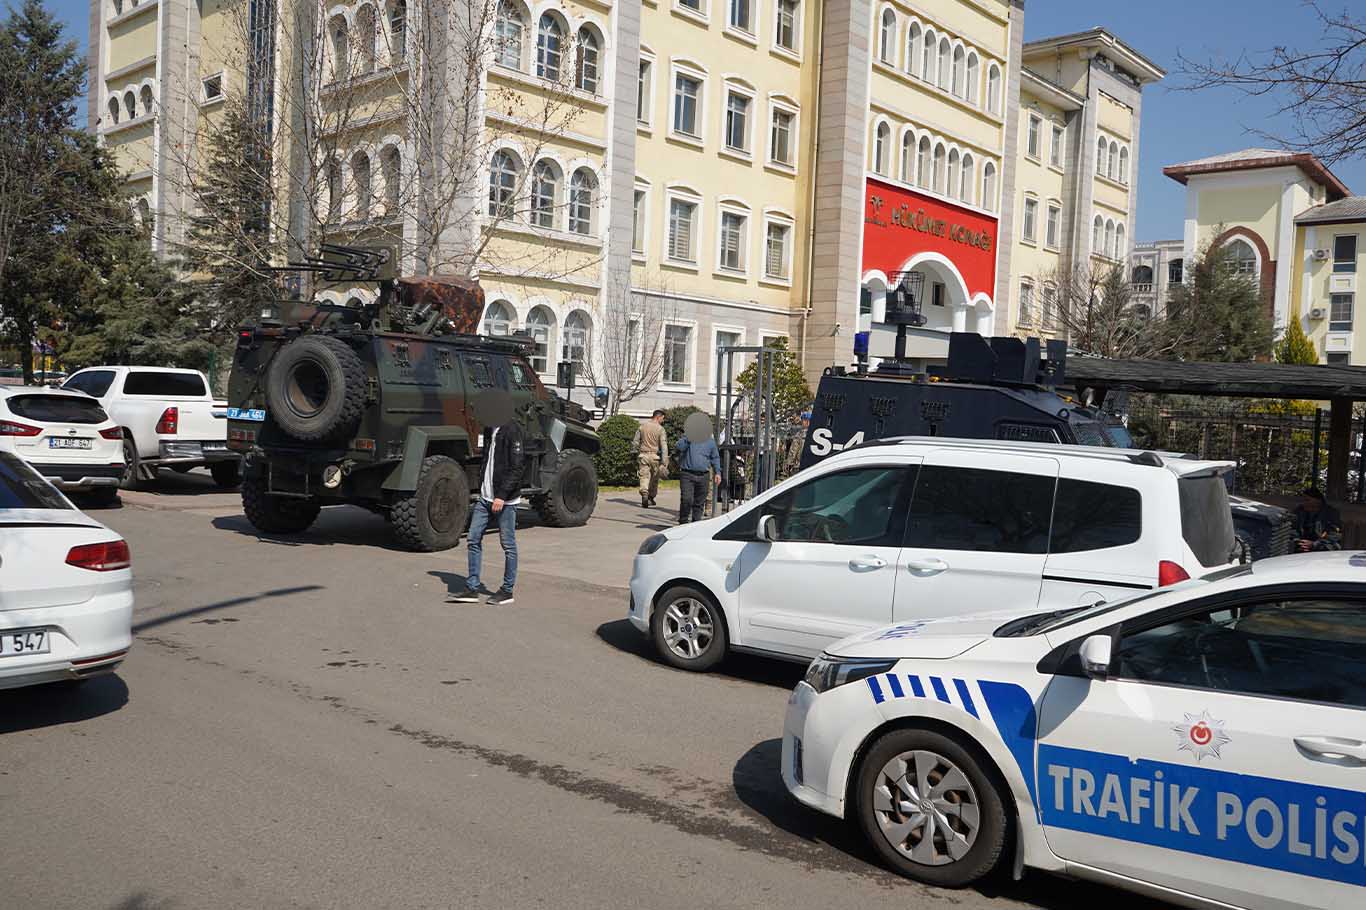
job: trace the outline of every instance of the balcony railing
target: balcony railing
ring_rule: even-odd
[[[1138,283],[1140,282],[1131,283],[1131,291],[1135,294],[1151,294],[1153,291],[1153,284],[1150,282]]]

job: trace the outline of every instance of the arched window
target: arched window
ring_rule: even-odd
[[[582,368],[585,360],[590,338],[590,319],[583,310],[575,310],[566,317],[562,333],[561,360],[576,363]]]
[[[364,151],[358,151],[351,157],[351,167],[356,199],[355,220],[368,220],[371,215],[373,192],[370,160]]]
[[[520,162],[512,153],[506,150],[500,150],[493,155],[490,170],[489,205],[488,212],[489,216],[509,218],[515,214],[515,197],[521,169]]]
[[[552,346],[555,319],[550,310],[543,306],[536,306],[527,316],[527,328],[535,345],[529,359],[533,368],[539,374],[547,374],[549,365],[548,356]]]
[[[507,0],[503,0],[498,6],[495,23],[495,50],[497,63],[506,67],[520,70],[522,66],[523,48],[523,38],[525,23],[520,8]]]
[[[1108,173],[1108,144],[1104,137],[1100,137],[1097,142],[1096,174],[1104,176]]]
[[[1133,268],[1131,274],[1131,283],[1136,285],[1149,284],[1153,283],[1153,271],[1151,267],[1146,265],[1138,265]]]
[[[555,228],[557,220],[556,207],[559,194],[560,173],[556,165],[546,159],[536,163],[531,176],[531,221],[533,225],[543,228]]]
[[[886,122],[882,122],[877,125],[875,136],[873,163],[874,172],[881,175],[888,175],[888,157],[890,138],[890,127]]]
[[[380,157],[381,167],[384,183],[384,196],[385,216],[391,217],[397,214],[399,205],[401,181],[401,154],[397,146],[389,146],[382,151]]]
[[[987,73],[987,105],[989,112],[1000,115],[1001,111],[1001,72],[999,66],[993,62],[989,65]]]
[[[929,138],[922,136],[919,141],[917,155],[917,184],[920,188],[928,189],[932,175],[931,152],[931,142]]]
[[[910,184],[914,183],[915,134],[909,130],[903,133],[901,144],[900,179],[904,182]]]
[[[1255,249],[1247,240],[1240,238],[1235,238],[1226,244],[1228,268],[1235,273],[1251,277],[1256,275],[1257,263],[1257,255]]]
[[[927,28],[924,34],[923,49],[920,73],[921,79],[932,84],[935,82],[937,62],[936,57],[937,38],[933,29]]]
[[[956,149],[949,151],[947,171],[947,183],[944,193],[949,196],[955,196],[959,193],[961,180],[960,159],[960,152]]]
[[[946,148],[942,143],[937,145],[934,150],[933,167],[933,181],[932,186],[935,193],[946,194]]]
[[[332,18],[329,23],[329,32],[331,39],[331,47],[333,62],[333,79],[346,79],[349,75],[349,50],[350,50],[348,25],[344,16],[338,15]]]
[[[143,85],[140,90],[141,106],[141,113],[144,115],[150,115],[153,111],[154,103],[153,92],[151,86],[147,85]]]
[[[1129,180],[1129,151],[1126,145],[1120,149],[1119,156],[1119,182],[1127,184]]]
[[[1111,141],[1109,146],[1108,161],[1108,169],[1107,173],[1110,179],[1117,180],[1118,176],[1118,169],[1119,147],[1117,142]]]
[[[361,75],[373,73],[376,67],[377,53],[378,25],[373,7],[367,4],[361,7],[354,16],[357,30],[356,40],[358,56],[358,70]]]
[[[895,50],[896,16],[892,9],[888,8],[883,11],[881,18],[881,25],[879,35],[879,58],[883,63],[894,64]]]
[[[997,183],[997,173],[995,164],[989,161],[984,164],[982,187],[982,206],[989,211],[996,211]]]
[[[1092,253],[1096,255],[1105,255],[1104,240],[1104,220],[1098,213],[1094,219],[1093,225],[1092,248]]]
[[[905,56],[905,69],[908,74],[917,75],[920,71],[922,30],[920,24],[912,20],[908,28]]]
[[[947,91],[951,88],[952,76],[951,72],[952,66],[952,46],[948,37],[941,37],[938,52],[938,79],[937,83],[940,88]]]
[[[1115,258],[1115,225],[1112,219],[1107,219],[1104,226],[1103,249],[1103,255],[1111,258]]]
[[[510,335],[515,327],[515,318],[509,305],[502,301],[493,301],[488,306],[485,313],[481,329],[482,334],[493,336],[503,336]]]
[[[952,64],[952,78],[951,93],[961,98],[967,98],[966,52],[962,46],[958,46],[953,49]]]
[[[965,203],[973,203],[973,190],[975,186],[975,171],[974,160],[971,154],[964,153],[961,165],[962,170],[959,197]]]
[[[563,29],[557,18],[550,13],[542,14],[538,24],[537,43],[537,75],[552,82],[558,82],[561,77],[561,71],[563,40]]]
[[[576,48],[576,85],[579,89],[592,94],[596,94],[599,86],[599,44],[596,36],[592,30],[585,26],[579,29]]]
[[[1114,258],[1119,259],[1123,259],[1126,255],[1126,229],[1124,224],[1121,222],[1116,224],[1115,233],[1115,243]]]
[[[108,100],[108,109],[111,122],[115,124],[119,123],[121,110],[119,100],[117,96],[111,96]]]
[[[966,93],[964,97],[974,105],[978,102],[980,86],[979,58],[975,52],[969,52],[966,61]]]
[[[406,56],[406,0],[392,0],[388,9],[389,31],[389,48],[391,60],[391,65],[397,66]]]
[[[126,115],[129,119],[133,119],[137,117],[137,113],[136,96],[131,89],[124,92],[124,104]]]
[[[568,226],[571,232],[582,235],[593,235],[593,216],[595,208],[595,198],[598,184],[594,173],[586,168],[581,168],[573,173],[570,185]]]
[[[328,161],[326,168],[327,211],[327,221],[334,221],[340,216],[343,194],[341,164],[334,158]]]

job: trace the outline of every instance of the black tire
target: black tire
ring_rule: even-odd
[[[552,527],[572,527],[585,525],[595,509],[598,487],[595,466],[591,457],[581,450],[567,449],[559,454],[553,479],[547,492],[537,497],[533,503],[545,524]]]
[[[868,750],[857,768],[855,804],[858,823],[868,841],[890,867],[902,875],[932,885],[954,888],[964,887],[988,874],[998,864],[1006,844],[1008,821],[1001,795],[992,776],[983,769],[984,760],[952,738],[929,730],[901,729],[885,733]],[[885,785],[883,771],[891,761],[910,752],[934,755],[944,763],[937,766],[938,779],[933,771],[925,775],[931,786],[946,779],[950,764],[960,770],[970,787],[952,789],[941,794],[940,801],[952,807],[975,801],[978,821],[967,851],[955,859],[950,856],[942,826],[931,832],[930,851],[944,858],[943,864],[917,861],[891,843],[894,836],[904,836],[904,845],[915,839],[917,847],[924,842],[927,826],[911,827],[902,835],[895,823],[906,816],[900,806],[910,802],[903,789],[896,807],[880,812],[875,809],[878,789],[889,795],[892,787]],[[953,815],[942,813],[960,843],[969,827],[961,810]],[[918,773],[908,764],[905,776],[913,791],[917,786]],[[886,819],[893,833],[884,833],[881,819]],[[903,825],[914,825],[907,819]]]
[[[397,538],[406,549],[418,552],[432,552],[455,547],[466,527],[470,496],[469,483],[463,466],[451,458],[437,455],[423,459],[415,491],[394,500],[389,516]]]
[[[707,672],[725,657],[728,646],[728,631],[725,615],[707,592],[691,585],[678,585],[668,588],[659,599],[651,617],[651,639],[662,660],[676,668],[697,672]],[[691,620],[693,625],[690,630],[683,620]],[[676,606],[681,616],[674,613]]]
[[[299,441],[310,442],[341,440],[354,434],[365,408],[368,381],[365,366],[358,354],[342,339],[321,335],[306,335],[283,347],[273,360],[265,379],[265,391],[269,416],[285,434]]]
[[[295,497],[272,495],[267,492],[265,477],[246,478],[241,485],[241,496],[245,515],[251,524],[262,533],[289,534],[303,532],[317,519],[321,506],[314,500]]]
[[[120,479],[120,488],[127,490],[138,490],[142,482],[140,459],[138,455],[135,442],[125,428],[123,439],[124,472]]]
[[[218,487],[230,488],[238,485],[240,478],[240,463],[235,460],[229,460],[209,463],[209,470],[213,480]]]
[[[88,504],[97,508],[113,508],[120,505],[119,492],[117,487],[102,487],[86,492],[84,496]]]

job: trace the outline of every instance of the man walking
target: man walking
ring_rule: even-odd
[[[517,507],[521,502],[520,494],[524,467],[524,436],[520,425],[515,421],[510,397],[505,390],[486,390],[475,401],[475,417],[485,429],[484,465],[479,495],[472,507],[468,535],[468,573],[465,590],[454,595],[451,600],[457,603],[475,603],[482,594],[489,594],[486,601],[490,605],[506,605],[514,603],[513,588],[516,580],[518,556],[515,535]],[[490,593],[481,585],[482,537],[489,525],[496,523],[504,556],[504,572],[502,584],[498,591]]]
[[[656,409],[649,420],[641,422],[632,441],[632,451],[638,455],[638,476],[641,501],[644,508],[655,505],[659,481],[662,473],[668,471],[668,458],[667,435],[663,427],[665,412],[661,409]]]
[[[711,433],[710,419],[703,413],[693,413],[685,422],[685,437],[679,440],[676,448],[680,470],[680,501],[679,524],[702,520],[704,507],[708,498],[713,474],[719,479],[721,467],[718,447]]]

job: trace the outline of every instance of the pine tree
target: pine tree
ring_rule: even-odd
[[[1318,357],[1314,345],[1303,331],[1298,318],[1292,318],[1282,339],[1276,347],[1276,362],[1284,364],[1314,365],[1318,363]]]
[[[1168,319],[1188,330],[1179,332],[1184,342],[1176,353],[1180,359],[1202,361],[1245,362],[1272,354],[1274,330],[1257,285],[1252,278],[1234,271],[1226,249],[1211,245],[1202,252],[1194,263],[1188,265],[1185,282],[1171,289],[1167,307]]]

